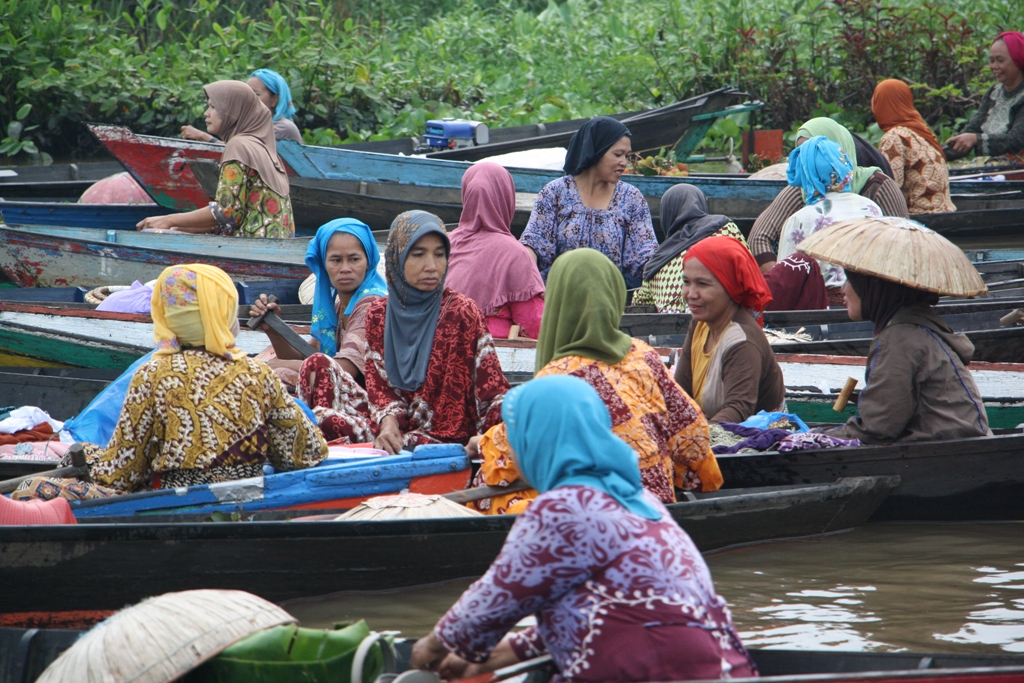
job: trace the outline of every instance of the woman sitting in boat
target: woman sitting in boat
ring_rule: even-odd
[[[869,143],[852,134],[842,125],[825,116],[808,120],[798,131],[797,146],[802,145],[812,137],[823,136],[838,144],[854,167],[854,172],[851,182],[851,191],[873,201],[885,216],[909,217],[907,203],[898,184],[893,179],[891,170],[885,157]],[[799,188],[789,185],[781,191],[768,207],[759,215],[750,232],[748,243],[763,272],[770,270],[778,261],[777,250],[783,228],[789,218],[806,204]]]
[[[602,252],[620,269],[630,289],[641,285],[644,266],[657,247],[649,208],[641,192],[633,186],[621,181],[631,148],[630,132],[621,122],[609,117],[597,117],[584,124],[571,138],[564,166],[565,176],[546,185],[537,196],[533,212],[520,240],[532,251],[544,279],[559,254],[581,247],[590,247]]]
[[[388,297],[376,301],[368,310],[366,325],[367,356],[364,370],[371,414],[380,429],[375,446],[391,453],[425,443],[466,443],[501,420],[501,401],[508,387],[482,313],[473,300],[444,286],[451,245],[440,218],[424,211],[410,211],[399,215],[392,225],[385,254]]]
[[[447,283],[450,288],[473,299],[485,315],[488,329],[494,338],[508,338],[513,325],[519,325],[523,336],[536,339],[539,333],[544,304],[544,282],[530,253],[512,236],[510,228],[515,209],[515,187],[511,175],[500,165],[482,161],[470,167],[462,178],[462,197],[463,209],[458,228],[451,236],[451,255]]]
[[[132,378],[115,432],[105,450],[93,445],[87,452],[92,483],[37,478],[23,484],[13,497],[53,498],[59,495],[73,499],[219,482],[262,476],[264,464],[269,463],[279,470],[294,470],[314,466],[327,456],[327,447],[319,429],[292,400],[274,372],[266,364],[249,358],[236,344],[238,297],[233,281],[219,268],[201,264],[170,266],[163,271],[153,292],[152,311],[156,348],[153,359],[141,365]]]
[[[1015,30],[1000,33],[990,47],[989,58],[989,67],[998,82],[986,93],[978,110],[959,135],[950,138],[945,142],[957,153],[963,155],[973,150],[980,155],[1009,157],[1010,162],[1024,163],[1024,86],[1024,34]]]
[[[787,175],[789,185],[799,188],[806,203],[805,207],[793,214],[785,223],[778,246],[778,258],[783,260],[796,253],[797,247],[803,239],[826,226],[839,221],[863,217],[880,217],[883,211],[873,201],[852,191],[852,181],[855,172],[852,164],[839,145],[824,137],[819,136],[810,139],[790,153]],[[834,265],[822,263],[821,268],[830,304],[840,305],[843,300],[841,288],[845,278],[842,268]]]
[[[485,575],[469,587],[428,636],[415,643],[410,662],[412,668],[438,670],[445,680],[465,679],[550,652],[562,679],[571,683],[679,680],[753,676],[756,671],[736,632],[725,600],[715,593],[711,576],[697,548],[662,504],[641,485],[635,452],[613,432],[608,410],[592,386],[576,377],[550,376],[533,380],[509,393],[503,411],[510,445],[527,481],[542,493],[515,522],[499,555]],[[524,617],[536,615],[537,625],[509,635],[509,631]]]
[[[622,275],[609,259],[595,250],[582,248],[558,257],[548,277],[547,304],[537,346],[536,376],[573,375],[594,386],[612,418],[613,431],[639,455],[640,477],[645,488],[664,503],[676,502],[675,488],[693,491],[715,491],[724,483],[710,445],[709,426],[699,407],[673,380],[659,354],[645,343],[618,330],[627,295]],[[477,483],[504,487],[520,478],[507,435],[505,424],[490,429],[479,444],[483,460]],[[474,504],[477,509],[490,514],[519,513],[537,494],[536,490],[500,496]]]
[[[991,434],[981,395],[967,366],[975,349],[966,336],[953,332],[932,307],[938,300],[936,281],[966,283],[973,276],[979,292],[984,291],[984,284],[958,248],[923,226],[905,219],[847,221],[828,230],[809,243],[813,256],[828,250],[834,231],[844,230],[849,251],[845,260],[836,255],[846,268],[848,278],[843,288],[851,321],[869,320],[875,324],[873,341],[867,358],[866,385],[858,399],[858,414],[841,427],[826,432],[831,436],[874,444],[907,441],[969,438]],[[928,251],[928,245],[916,247],[917,259],[909,253],[899,258],[907,243],[895,235],[900,231],[919,231],[935,244],[945,243],[945,254],[960,258],[951,259]],[[882,243],[893,258],[879,259],[877,252],[856,246],[867,241]],[[928,283],[927,265],[940,262],[948,267]],[[882,229],[855,235],[850,229],[875,227]],[[950,288],[942,293],[962,296],[967,293]],[[949,263],[962,262],[959,274]],[[857,273],[861,268],[878,275]]]
[[[204,87],[209,103],[206,115],[208,129],[222,137],[226,143],[221,159],[220,177],[215,200],[207,207],[184,213],[150,217],[138,223],[137,229],[193,233],[211,233],[228,236],[286,238],[294,235],[294,226],[288,180],[284,165],[277,154],[270,111],[261,103],[248,85],[238,81],[219,81]]]
[[[366,348],[366,316],[372,304],[388,294],[387,284],[377,270],[381,257],[372,231],[366,224],[351,218],[340,218],[321,226],[308,246],[305,262],[316,277],[311,325],[313,342],[321,351],[305,359],[268,325],[263,326],[272,343],[276,358],[269,363],[284,381],[296,386],[298,396],[313,408],[325,437],[330,441],[341,439],[350,443],[372,442],[376,434],[375,425],[371,420],[364,376]],[[277,304],[267,302],[264,294],[249,311],[253,317],[278,309]]]
[[[914,106],[913,92],[902,80],[889,79],[881,81],[876,87],[871,102],[874,118],[885,133],[877,146],[889,161],[895,182],[900,186],[911,214],[933,213],[955,211],[957,207],[951,202],[948,170],[944,153],[938,140]]]
[[[663,232],[667,236],[644,267],[642,287],[633,296],[633,305],[655,305],[659,313],[682,313],[687,310],[683,292],[683,260],[687,249],[701,240],[714,235],[728,235],[745,243],[742,233],[731,219],[723,215],[709,215],[707,201],[702,191],[693,185],[679,184],[672,187],[662,195],[660,206],[660,219]]]
[[[258,69],[252,73],[247,83],[261,101],[272,113],[275,140],[293,140],[301,144],[303,143],[300,131],[292,119],[296,111],[287,82],[279,73],[269,69]],[[208,132],[201,131],[190,125],[181,128],[182,138],[207,142],[220,142],[218,138]]]
[[[694,398],[710,421],[740,423],[762,410],[775,411],[784,405],[785,391],[783,375],[761,327],[761,313],[771,299],[770,291],[752,255],[739,241],[727,236],[718,236],[705,239],[689,249],[685,257],[684,285],[686,299],[692,318],[676,369],[675,378],[684,391]]]

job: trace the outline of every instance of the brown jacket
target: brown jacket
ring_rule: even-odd
[[[718,343],[707,374],[702,399],[702,407],[709,422],[741,422],[762,410],[775,410],[783,403],[785,392],[783,375],[763,331],[746,309],[740,309]],[[676,369],[675,380],[692,397],[691,343],[696,322],[691,321]]]
[[[975,348],[963,334],[954,333],[930,307],[922,304],[907,307],[897,313],[882,332],[877,335],[867,358],[866,387],[861,393],[858,404],[859,415],[828,434],[842,438],[856,438],[867,444],[965,438],[990,434],[987,417],[979,391],[966,365],[973,354]]]

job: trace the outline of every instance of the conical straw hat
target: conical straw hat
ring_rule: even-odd
[[[426,495],[414,493],[405,493],[401,494],[381,496],[368,499],[355,508],[337,517],[336,520],[371,520],[404,519],[439,518],[481,516],[481,513],[437,495]]]
[[[860,218],[835,223],[807,237],[797,246],[797,250],[814,258],[841,266],[848,270],[896,282],[912,288],[949,296],[974,296],[986,292],[987,288],[980,275],[960,249],[944,237],[917,222],[905,218],[882,217],[878,218]]]
[[[66,681],[81,681],[89,683],[165,683],[176,679],[219,653],[230,645],[251,634],[271,627],[296,621],[291,615],[272,603],[249,593],[233,590],[193,590],[161,595],[122,610],[90,630],[45,670],[36,683],[54,683]]]

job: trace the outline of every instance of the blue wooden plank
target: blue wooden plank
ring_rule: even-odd
[[[59,202],[25,202],[3,201],[0,205],[0,220],[13,225],[32,225],[65,226],[88,228],[95,230],[114,230],[135,231],[137,223],[150,216],[172,214],[170,209],[155,205],[123,204],[83,204]]]

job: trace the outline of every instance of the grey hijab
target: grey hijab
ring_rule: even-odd
[[[420,291],[406,281],[404,269],[409,251],[418,240],[427,234],[435,233],[441,236],[447,252],[450,256],[450,242],[440,218],[428,212],[417,210],[399,214],[392,224],[385,253],[388,293],[384,333],[384,362],[389,384],[399,389],[413,391],[421,387],[425,381],[436,328],[438,322],[447,271],[442,275],[438,288],[429,292]]]

